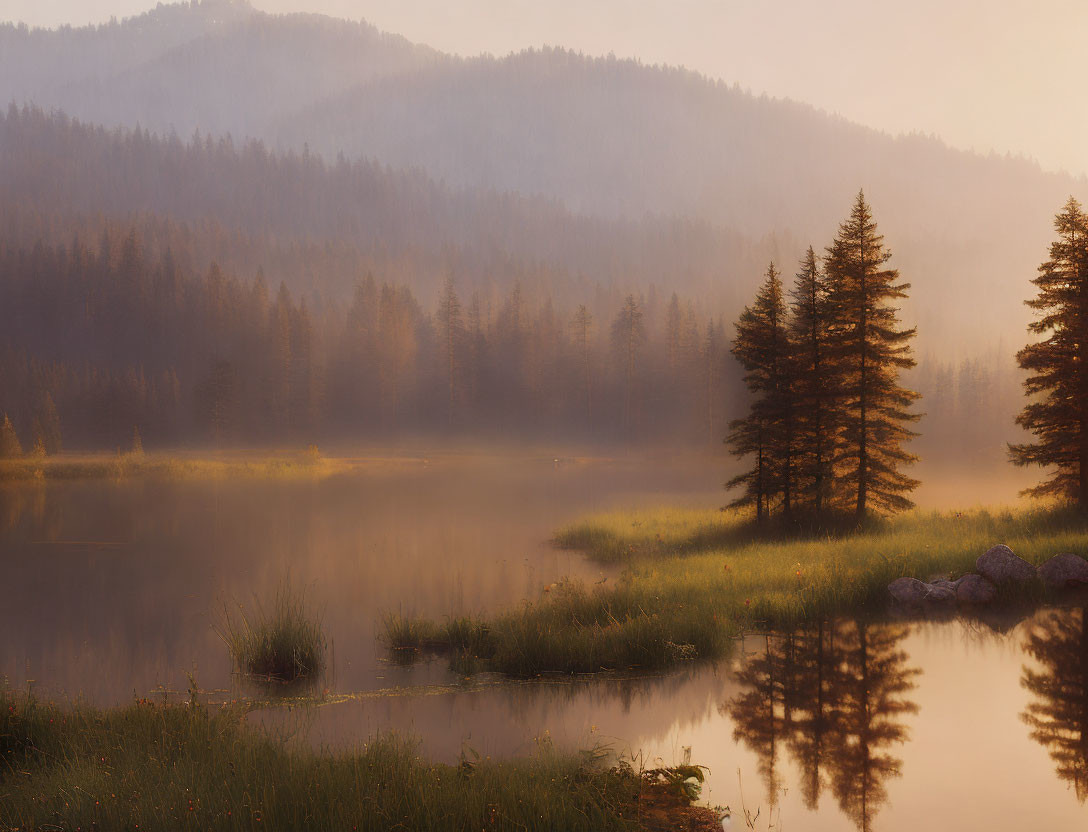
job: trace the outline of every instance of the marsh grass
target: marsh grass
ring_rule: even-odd
[[[420,757],[415,743],[395,737],[376,738],[351,754],[334,755],[303,750],[245,724],[243,709],[157,704],[144,700],[120,709],[63,708],[0,690],[0,828],[9,829],[302,830],[542,830],[635,830],[661,787],[628,765],[609,765],[601,750],[565,755],[544,744],[534,756],[502,762],[485,759],[459,766],[434,764]],[[687,795],[675,806],[690,809]]]
[[[1061,551],[1088,555],[1088,519],[1072,509],[1039,506],[1018,511],[918,512],[872,523],[847,535],[840,529],[817,536],[786,529],[756,530],[739,514],[717,510],[663,509],[602,514],[557,532],[557,544],[583,550],[593,559],[627,566],[623,575],[613,586],[591,588],[564,582],[540,598],[489,619],[487,667],[520,677],[552,671],[573,673],[615,669],[660,669],[688,659],[721,657],[737,632],[768,627],[789,627],[809,620],[846,615],[879,615],[887,608],[887,585],[897,577],[956,577],[972,570],[978,555],[1000,542],[1035,564]],[[1021,588],[1003,589],[998,604],[1038,604],[1048,596],[1037,582]],[[413,622],[416,631],[427,631],[428,622]]]
[[[239,604],[237,610],[225,609],[222,622],[215,628],[227,645],[237,669],[253,679],[287,684],[315,678],[325,668],[326,639],[320,620],[308,606],[304,593],[294,591],[285,579],[279,586],[270,605],[256,601],[249,613]]]
[[[393,661],[399,664],[410,664],[425,654],[444,654],[450,657],[452,669],[468,676],[486,669],[486,661],[493,657],[495,646],[490,624],[477,617],[450,617],[443,625],[418,617],[395,613],[385,615],[381,622],[382,639],[390,650]]]

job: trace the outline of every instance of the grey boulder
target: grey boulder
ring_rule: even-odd
[[[1010,548],[1004,545],[998,545],[991,548],[976,560],[976,569],[979,574],[995,585],[999,585],[1010,582],[1019,583],[1024,583],[1033,579],[1036,575],[1036,570],[1034,566],[1013,553]]]
[[[956,582],[956,597],[959,602],[967,604],[985,604],[991,602],[996,596],[997,590],[993,583],[980,575],[972,573],[964,576]]]
[[[1083,558],[1071,553],[1064,553],[1053,556],[1038,568],[1038,576],[1048,588],[1058,589],[1083,585],[1088,585],[1088,562]]]
[[[888,591],[895,601],[905,604],[918,604],[924,601],[928,592],[928,585],[918,579],[907,577],[901,577],[891,582],[888,587]]]
[[[925,603],[939,603],[951,601],[955,598],[955,593],[946,587],[931,585],[914,578],[903,577],[895,580],[889,584],[888,590],[893,599],[901,604],[912,605],[917,605]]]

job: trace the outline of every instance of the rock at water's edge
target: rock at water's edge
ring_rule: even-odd
[[[955,597],[955,593],[951,588],[926,583],[914,578],[902,577],[889,584],[888,590],[894,600],[902,604],[911,605],[917,605],[925,603],[940,603],[952,601]]]
[[[908,577],[900,577],[889,584],[888,590],[894,600],[904,604],[918,604],[924,601],[928,593],[929,587],[923,582],[917,579]]]
[[[1036,577],[1036,569],[1030,563],[1014,554],[1008,546],[998,545],[991,548],[976,560],[976,569],[978,573],[992,583],[998,585],[1009,582],[1024,583]]]
[[[964,576],[957,581],[956,597],[959,602],[970,604],[985,604],[991,602],[996,596],[997,591],[995,586],[988,580],[980,575],[972,573]]]
[[[1048,588],[1058,589],[1082,585],[1088,585],[1088,562],[1083,558],[1071,553],[1064,553],[1053,556],[1038,568],[1038,575]]]

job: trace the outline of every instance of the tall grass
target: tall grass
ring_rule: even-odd
[[[433,764],[420,757],[413,743],[393,737],[375,739],[353,753],[333,756],[295,748],[244,724],[242,711],[140,702],[126,708],[102,711],[83,707],[64,709],[0,690],[0,828],[19,829],[285,830],[436,830],[569,830],[575,832],[639,829],[638,814],[661,786],[627,766],[608,766],[600,754],[562,754],[543,746],[534,757],[505,762],[485,760],[454,766]]]
[[[797,537],[777,531],[769,535],[754,531],[742,515],[714,510],[663,509],[602,514],[558,532],[559,545],[583,549],[590,558],[627,565],[622,578],[612,586],[591,588],[565,583],[543,597],[489,619],[487,665],[522,677],[547,671],[578,672],[626,668],[658,669],[688,658],[721,657],[736,632],[757,627],[794,625],[807,620],[849,614],[874,614],[885,610],[888,584],[897,577],[954,577],[972,570],[977,556],[999,542],[1037,563],[1058,552],[1088,553],[1088,519],[1073,510],[1040,507],[1024,511],[918,512],[879,522],[850,534]],[[1034,584],[1004,593],[1005,600],[1040,601],[1045,595],[1041,586]],[[412,625],[421,632],[432,624],[417,621]]]
[[[285,579],[279,586],[270,605],[266,607],[258,601],[248,613],[240,604],[236,610],[227,609],[217,630],[226,643],[238,670],[252,678],[273,682],[289,683],[318,676],[325,666],[326,639],[320,621],[310,609],[303,593],[294,591]]]

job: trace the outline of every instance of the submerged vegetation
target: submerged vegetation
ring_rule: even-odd
[[[640,817],[660,818],[662,806],[714,820],[712,811],[692,808],[701,778],[692,776],[692,767],[642,773],[625,764],[608,765],[604,751],[562,754],[543,743],[536,756],[507,762],[466,760],[459,766],[434,764],[420,758],[413,743],[393,737],[375,739],[351,754],[333,756],[287,747],[283,741],[244,724],[244,709],[210,709],[194,699],[187,705],[162,705],[143,700],[122,709],[62,708],[0,690],[0,827],[7,829],[150,829],[465,830],[625,830],[675,828],[641,824]]]
[[[626,570],[616,582],[590,588],[569,581],[551,587],[538,599],[475,624],[474,656],[492,668],[518,677],[553,671],[573,673],[617,669],[661,669],[686,659],[721,657],[738,631],[785,626],[846,614],[877,614],[885,610],[888,584],[897,577],[957,576],[973,570],[977,556],[999,541],[1030,561],[1039,562],[1058,552],[1088,553],[1088,520],[1072,509],[1039,508],[1021,511],[913,512],[896,518],[874,521],[852,534],[799,537],[757,529],[736,511],[664,509],[603,514],[559,531],[558,545],[580,549],[599,561],[625,564]],[[388,643],[402,649],[436,649],[463,661],[466,647],[455,648],[448,626],[400,617],[387,621]],[[1007,600],[1037,601],[1045,596],[1043,586],[1033,582],[1018,590],[1005,590]]]
[[[227,609],[218,631],[228,647],[238,670],[252,678],[272,682],[288,683],[314,678],[325,668],[326,638],[320,623],[308,606],[304,594],[295,592],[285,580],[278,589],[269,608],[257,602],[254,609],[248,613],[239,605],[237,612]]]

